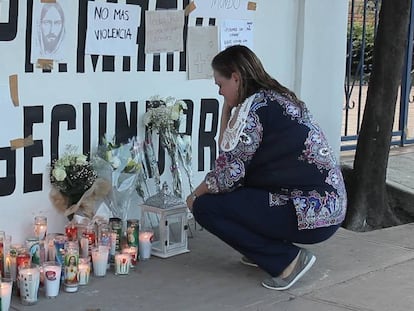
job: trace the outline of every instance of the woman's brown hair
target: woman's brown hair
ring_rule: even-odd
[[[233,73],[239,74],[241,81],[238,92],[239,100],[240,104],[245,99],[261,89],[274,90],[279,93],[287,96],[296,101],[298,101],[294,93],[282,85],[275,79],[270,76],[265,70],[259,58],[250,49],[245,46],[239,45],[235,45],[227,48],[215,56],[212,61],[212,68],[225,78],[229,79]]]

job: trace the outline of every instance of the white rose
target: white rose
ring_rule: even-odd
[[[80,155],[78,156],[77,156],[76,160],[76,164],[79,165],[83,165],[87,163],[87,157],[84,155]]]
[[[179,111],[175,110],[177,109],[172,109],[171,111],[170,118],[175,121],[179,119]]]
[[[177,101],[176,104],[177,104],[183,109],[187,109],[187,105],[185,101],[181,100]]]
[[[52,174],[54,178],[58,181],[63,181],[66,177],[66,171],[61,167],[57,167],[53,169]]]

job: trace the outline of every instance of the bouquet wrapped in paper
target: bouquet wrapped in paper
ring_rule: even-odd
[[[98,146],[97,154],[94,158],[94,166],[98,173],[98,176],[110,181],[112,188],[106,202],[109,209],[113,217],[118,217],[125,223],[128,218],[132,200],[137,200],[139,195],[144,200],[149,194],[148,188],[146,182],[147,178],[142,147],[135,137],[124,144],[116,145],[113,138],[110,142],[105,137],[102,144]]]
[[[97,208],[108,194],[110,190],[110,184],[104,179],[98,177],[97,173],[92,164],[88,159],[86,155],[77,152],[77,147],[68,145],[65,152],[62,156],[51,163],[50,172],[50,182],[52,187],[50,193],[50,198],[54,206],[61,211],[71,220],[75,214],[81,215],[90,219],[94,218]]]

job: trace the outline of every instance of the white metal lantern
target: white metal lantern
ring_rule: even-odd
[[[178,198],[168,193],[168,186],[164,182],[162,190],[157,194],[147,199],[141,207],[141,225],[142,230],[151,229],[154,233],[152,244],[151,254],[161,258],[165,258],[184,253],[189,252],[188,247],[188,239],[187,235],[188,225],[188,210],[186,205]]]

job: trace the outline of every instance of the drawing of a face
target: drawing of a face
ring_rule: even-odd
[[[52,4],[45,4],[42,9],[41,14],[40,21],[41,33],[43,45],[45,52],[49,53],[54,52],[57,48],[63,33],[64,16],[63,12],[61,8],[56,2]]]

